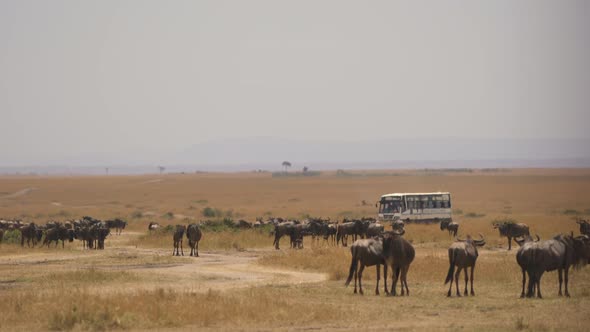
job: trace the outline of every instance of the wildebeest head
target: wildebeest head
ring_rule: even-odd
[[[448,225],[451,222],[448,220],[442,220],[440,223],[440,230],[445,230]]]
[[[584,235],[590,235],[590,224],[588,221],[584,220],[580,220],[576,221],[580,226],[580,233]]]

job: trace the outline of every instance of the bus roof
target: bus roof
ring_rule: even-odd
[[[450,195],[450,193],[448,192],[431,192],[429,193],[392,193],[383,195],[380,197],[394,197],[411,196],[415,196],[434,195]]]

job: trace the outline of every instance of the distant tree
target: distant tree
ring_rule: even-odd
[[[305,173],[309,170],[307,166],[304,166],[303,169],[303,173]]]
[[[292,166],[290,162],[288,161],[283,161],[282,166],[285,168],[285,172],[287,172],[287,168]]]
[[[106,175],[110,174],[109,173],[109,169],[107,166],[105,169]]]
[[[165,171],[165,167],[161,166],[158,166],[159,172],[161,174]]]

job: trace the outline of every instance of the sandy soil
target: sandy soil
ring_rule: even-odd
[[[43,266],[43,274],[56,273],[86,269],[92,269],[98,271],[126,271],[142,282],[132,283],[112,283],[107,286],[98,284],[96,288],[90,288],[102,293],[106,292],[125,293],[143,290],[170,289],[203,292],[210,290],[224,290],[262,285],[298,284],[327,281],[326,274],[294,271],[265,267],[256,263],[257,259],[267,251],[273,249],[238,251],[199,252],[200,257],[189,257],[190,249],[184,248],[184,256],[172,256],[172,250],[138,248],[127,243],[142,233],[126,231],[122,235],[109,237],[107,250],[83,250],[80,246],[71,251],[50,248],[51,252],[32,248],[16,254],[0,256],[0,271],[10,271],[11,277],[7,278],[5,284],[18,287],[18,282],[7,282],[27,276],[30,271],[30,266]],[[77,241],[67,246],[81,243]],[[22,277],[18,272],[22,270]]]

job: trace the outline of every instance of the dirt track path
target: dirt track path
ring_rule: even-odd
[[[126,276],[120,282],[92,284],[86,285],[98,292],[130,293],[144,290],[169,289],[203,292],[210,290],[223,290],[254,286],[295,284],[319,282],[328,279],[325,274],[276,269],[259,265],[255,262],[268,250],[262,250],[239,252],[201,252],[198,258],[189,256],[173,257],[170,250],[137,248],[128,244],[131,239],[141,234],[136,232],[125,232],[120,236],[111,236],[106,250],[99,251],[83,250],[79,246],[74,250],[48,249],[50,250],[26,248],[12,254],[0,256],[0,272],[10,272],[7,280],[11,278],[19,279],[20,275],[27,276],[34,270],[40,280],[49,274],[72,272],[82,270],[90,270],[111,272],[124,271]],[[71,246],[80,243],[76,241]]]

